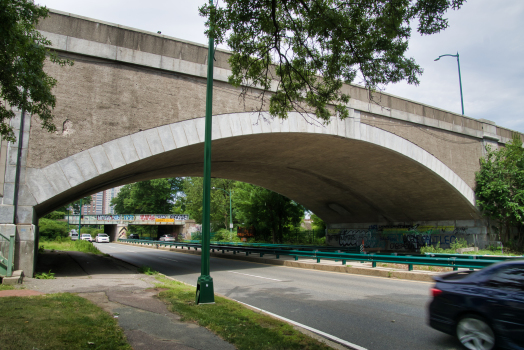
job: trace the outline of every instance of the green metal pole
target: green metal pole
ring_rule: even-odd
[[[233,225],[232,220],[232,210],[231,193],[232,193],[230,189],[229,193],[230,205],[230,233],[232,233],[232,227]]]
[[[461,77],[460,65],[459,56],[458,51],[456,56],[457,58],[458,67],[459,79],[460,89],[461,99],[462,115],[464,115],[464,111],[463,96],[462,90]]]
[[[201,274],[197,280],[196,303],[199,304],[214,303],[214,293],[213,280],[210,275],[210,204],[211,182],[211,146],[212,124],[212,104],[213,82],[214,40],[211,34],[209,38],[208,55],[207,86],[206,99],[205,134],[204,170],[203,187],[203,211],[202,234],[201,257]],[[210,6],[214,5],[210,0]],[[211,30],[212,28],[212,18],[211,20]]]
[[[78,230],[78,240],[80,240],[80,236],[81,236],[80,232],[81,226],[82,207],[83,203],[83,197],[80,201],[79,217]]]
[[[464,115],[464,108],[463,99],[462,86],[461,79],[460,64],[458,51],[456,55],[447,54],[443,55],[441,55],[436,59],[433,61],[437,61],[442,57],[446,56],[455,57],[457,58],[458,67],[459,79],[460,91],[461,99],[462,115]]]

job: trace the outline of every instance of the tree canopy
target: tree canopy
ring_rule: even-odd
[[[448,27],[448,21],[444,16],[447,10],[460,8],[465,0],[236,0],[225,0],[217,5],[206,5],[200,8],[201,15],[207,17],[208,34],[214,37],[217,44],[224,43],[234,52],[229,61],[232,71],[228,82],[247,91],[253,87],[261,87],[266,91],[270,91],[275,84],[277,90],[270,93],[269,108],[270,115],[286,118],[289,111],[296,110],[303,113],[312,113],[326,121],[335,113],[342,119],[349,116],[345,105],[351,97],[341,89],[344,83],[352,83],[358,78],[367,89],[373,91],[386,84],[399,82],[404,80],[411,84],[418,84],[418,78],[423,71],[413,58],[405,57],[413,25],[421,35],[435,34]],[[266,94],[261,94],[260,111],[267,110]]]
[[[41,35],[35,28],[40,19],[48,16],[48,8],[36,6],[32,0],[0,0],[0,100],[4,102],[0,106],[0,134],[3,140],[16,141],[12,128],[9,124],[9,120],[15,116],[12,107],[24,110],[29,114],[38,115],[42,122],[42,127],[51,132],[57,130],[52,121],[53,117],[52,110],[55,106],[56,100],[51,90],[56,84],[56,80],[45,73],[43,69],[47,57],[53,62],[61,65],[72,64],[70,60],[60,59],[57,54],[50,51],[46,46],[52,43]]]
[[[229,207],[229,193],[235,186],[236,181],[225,179],[213,178],[211,181],[212,190],[211,191],[211,209],[210,218],[212,225],[212,230],[214,231],[220,228],[229,228],[229,216],[230,212]],[[198,223],[202,222],[203,179],[199,177],[185,177],[183,187],[185,196],[178,201],[176,207],[184,207],[186,212]],[[175,212],[182,212],[182,209]]]
[[[182,190],[182,178],[164,178],[139,182],[123,186],[117,196],[112,199],[111,203],[114,207],[115,212],[119,214],[166,214],[172,211],[173,205],[178,192]]]
[[[524,218],[524,153],[523,144],[519,136],[515,135],[512,141],[506,144],[506,147],[498,149],[493,149],[488,146],[486,156],[480,159],[480,169],[476,174],[476,187],[475,192],[477,199],[477,204],[485,216],[498,222],[502,241],[508,243],[512,238],[510,234],[512,226],[519,229],[516,245],[520,247],[523,242],[524,236],[522,231]]]
[[[288,232],[290,228],[294,228],[299,227],[305,212],[305,208],[299,204],[282,195],[264,188],[246,183],[238,183],[235,189],[233,200],[234,201],[238,220],[245,226],[253,226],[259,236],[265,240],[270,240],[274,243],[284,241],[284,233]]]

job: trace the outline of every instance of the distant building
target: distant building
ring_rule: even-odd
[[[123,186],[120,186],[94,194],[90,197],[92,198],[91,203],[87,205],[83,205],[82,210],[82,215],[97,215],[114,214],[114,206],[111,205],[111,200],[117,196]]]
[[[117,196],[123,186],[119,186],[114,188],[106,190],[105,193],[105,210],[104,214],[115,214],[114,210],[114,206],[111,205],[111,200]]]

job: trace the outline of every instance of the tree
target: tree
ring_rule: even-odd
[[[72,61],[59,58],[57,54],[49,50],[46,46],[52,43],[41,35],[35,28],[40,19],[47,17],[49,9],[35,5],[32,0],[0,0],[0,100],[4,101],[11,107],[15,107],[30,114],[38,115],[42,122],[42,127],[51,132],[57,130],[52,121],[53,117],[51,111],[55,106],[56,100],[51,90],[56,84],[56,80],[45,73],[43,69],[47,57],[53,62],[62,66],[67,64],[72,65]],[[14,112],[4,104],[0,104],[0,134],[4,140],[16,141],[12,128],[9,124],[9,120],[15,116]]]
[[[517,227],[519,230],[516,246],[521,247],[523,242],[522,224],[524,220],[524,150],[522,147],[523,143],[518,135],[514,135],[513,139],[503,148],[493,150],[488,145],[486,157],[480,159],[480,169],[476,174],[476,187],[475,192],[477,199],[477,204],[485,216],[498,222],[500,238],[504,243],[509,243],[511,239],[511,227]]]
[[[311,214],[312,226],[314,230],[316,230],[325,231],[326,227],[326,225],[324,221],[321,218],[314,214]]]
[[[269,111],[271,115],[286,118],[289,111],[296,110],[302,113],[314,113],[326,122],[334,113],[343,119],[349,115],[345,105],[351,96],[342,91],[343,83],[352,83],[358,76],[370,93],[385,84],[406,81],[411,84],[418,84],[418,78],[423,71],[412,58],[405,57],[411,32],[411,26],[418,24],[417,31],[424,35],[438,33],[449,25],[443,14],[449,9],[459,10],[465,0],[238,0],[224,0],[223,6],[207,5],[200,8],[201,15],[207,18],[208,34],[214,37],[217,44],[226,43],[233,53],[229,61],[232,71],[229,82],[235,86],[242,86],[244,95],[253,87],[262,87],[266,92],[271,90],[272,82],[278,85],[269,100]],[[264,109],[267,102],[263,93],[259,111]]]
[[[214,178],[211,181],[211,210],[210,216],[214,231],[220,228],[229,228],[229,223],[230,207],[229,192],[235,188],[237,182],[233,180]],[[196,222],[201,223],[202,219],[203,182],[203,178],[199,177],[186,177],[184,181],[183,187],[185,194],[185,198],[178,203],[177,207],[184,205],[186,211]]]
[[[114,207],[115,212],[121,214],[162,214],[171,213],[174,201],[179,193],[182,189],[182,178],[164,178],[162,179],[156,179],[139,182],[123,186],[118,195],[112,199],[111,203]]]
[[[245,183],[238,183],[234,191],[233,200],[237,215],[237,219],[246,226],[254,226],[258,237],[269,241],[269,233],[273,243],[279,242],[283,242],[284,235],[290,228],[299,226],[301,221],[304,216],[305,208],[301,205],[275,192],[253,185]]]

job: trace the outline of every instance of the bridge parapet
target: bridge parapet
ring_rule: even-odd
[[[81,225],[100,225],[115,224],[138,225],[184,225],[185,221],[189,219],[189,215],[185,214],[121,214],[117,215],[82,215],[80,219]],[[79,223],[79,215],[69,215],[64,218],[71,224],[74,225]]]

